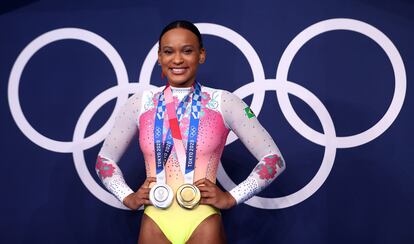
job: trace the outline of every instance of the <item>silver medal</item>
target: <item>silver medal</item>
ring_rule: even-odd
[[[160,183],[158,183],[151,188],[149,196],[150,200],[155,207],[159,208],[164,209],[168,208],[171,204],[173,200],[173,192],[171,188],[171,187],[166,184]]]

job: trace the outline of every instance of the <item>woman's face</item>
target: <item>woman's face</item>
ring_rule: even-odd
[[[200,49],[197,36],[189,30],[182,28],[175,28],[166,32],[162,37],[160,42],[160,46],[158,54],[158,62],[160,63],[163,73],[168,79],[169,84],[174,87],[188,87],[192,86],[195,80],[197,69],[199,64],[205,62],[205,52],[204,47]]]

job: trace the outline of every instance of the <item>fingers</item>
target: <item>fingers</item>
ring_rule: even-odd
[[[201,179],[196,181],[194,184],[195,185],[198,187],[199,186],[205,185],[206,186],[213,186],[213,185],[215,186],[216,184],[212,182],[208,179],[207,178],[203,178]]]
[[[198,186],[198,188],[200,191],[201,192],[210,192],[214,190],[214,188],[213,187],[205,186]]]
[[[149,188],[141,188],[136,192],[139,194],[144,194],[149,195],[149,193],[151,189]]]
[[[200,200],[200,204],[209,205],[210,205],[214,206],[216,202],[217,201],[213,198],[203,198]]]
[[[136,199],[138,200],[145,199],[149,199],[150,188],[141,188],[141,190],[140,188],[136,194]]]
[[[209,180],[207,179],[203,179],[196,181],[197,186],[199,189],[201,193],[201,197],[200,204],[209,205],[220,209],[224,209],[231,208],[229,207],[236,205],[234,204],[228,204],[226,193],[221,190],[218,186]]]
[[[129,208],[134,209],[138,209],[143,205],[152,205],[151,201],[149,199],[150,187],[151,183],[157,182],[155,177],[147,177],[146,179],[139,189],[131,196],[131,200],[127,205]]]
[[[123,201],[124,205],[131,209],[135,209],[135,210],[139,209],[142,205],[152,205],[152,204],[149,199],[149,189],[147,188],[141,188],[140,190],[136,192],[131,194]]]
[[[198,187],[201,193],[201,197],[204,198],[216,198],[220,196],[221,191],[217,186],[216,184],[205,178],[197,181],[195,184],[198,184],[197,188]]]
[[[144,200],[143,203],[145,205],[152,205],[152,202],[149,200]]]
[[[154,177],[147,177],[145,181],[142,186],[147,187],[147,189],[152,182],[156,182],[156,178]]]
[[[194,181],[194,185],[201,185],[214,184],[214,183],[210,181],[210,180],[206,178],[201,178],[203,179],[200,179],[195,182]]]
[[[195,184],[198,188],[198,186],[204,184],[204,182],[206,178],[201,178],[203,179],[200,179],[194,182],[194,186]]]
[[[138,210],[144,205],[152,205],[151,201],[149,200],[139,200],[141,201],[137,201],[133,208],[130,209],[133,209]]]
[[[150,189],[150,184],[154,182],[156,182],[156,178],[154,177],[147,177],[143,184],[142,184],[138,190],[139,192],[142,189]]]
[[[201,197],[204,198],[213,198],[217,195],[213,192],[201,192]]]
[[[152,205],[151,201],[149,199],[149,193],[150,189],[148,188],[142,188],[134,194],[134,198],[133,199],[135,208],[133,209],[137,209],[143,205]]]

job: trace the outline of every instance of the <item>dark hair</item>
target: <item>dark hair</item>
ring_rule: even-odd
[[[167,32],[172,29],[177,28],[183,28],[188,30],[195,34],[197,36],[199,43],[199,47],[202,48],[203,48],[203,44],[201,34],[198,29],[194,24],[189,21],[185,20],[177,20],[170,23],[166,26],[164,28],[161,33],[159,37],[159,44],[160,46],[162,36]]]

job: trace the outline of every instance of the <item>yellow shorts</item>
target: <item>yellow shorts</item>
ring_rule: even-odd
[[[193,209],[189,210],[180,207],[175,200],[168,209],[159,209],[153,206],[149,205],[145,207],[144,213],[154,221],[158,226],[167,238],[170,241],[174,244],[183,244],[188,241],[191,236],[193,232],[202,221],[208,217],[214,214],[220,214],[220,211],[209,205],[200,205]]]

